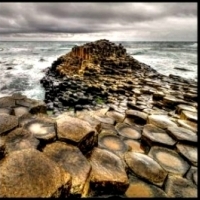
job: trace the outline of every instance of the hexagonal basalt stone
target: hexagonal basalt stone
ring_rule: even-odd
[[[38,140],[34,137],[32,133],[25,129],[21,128],[16,128],[8,134],[5,141],[6,143],[6,152],[9,153],[13,151],[25,149],[30,148],[38,149],[37,148],[39,144],[39,140]]]
[[[0,135],[5,133],[5,132],[9,131],[18,126],[18,118],[14,116],[6,114],[1,113],[0,116]]]
[[[25,114],[29,113],[29,109],[25,107],[16,107],[15,109],[14,107],[14,112],[15,116],[20,117]]]
[[[117,122],[122,122],[124,119],[125,115],[121,113],[114,111],[108,111],[106,114],[107,116],[113,119]]]
[[[197,123],[186,120],[178,119],[177,121],[179,125],[192,131],[196,133],[197,131]]]
[[[143,125],[146,124],[147,118],[148,115],[146,113],[135,110],[126,110],[126,117],[129,118],[135,119],[134,120],[135,124]]]
[[[13,114],[13,109],[11,108],[0,108],[0,114],[3,113],[1,114],[6,114],[10,115]]]
[[[50,144],[46,145],[46,146],[43,150],[44,154],[51,158],[53,160],[58,164],[63,167],[66,171],[70,173],[72,177],[72,185],[70,190],[70,194],[77,197],[83,197],[87,195],[89,187],[89,177],[91,169],[90,163],[86,159],[78,148],[72,145],[66,144],[67,143],[57,141],[57,142]]]
[[[155,186],[151,184],[149,184],[136,177],[132,178],[133,177],[132,175],[130,184],[129,186],[125,193],[125,197],[130,198],[149,198],[168,197],[168,196],[163,190],[158,187]]]
[[[92,152],[89,158],[89,160],[92,166],[90,187],[93,190],[103,191],[105,193],[123,194],[126,190],[128,188],[129,182],[124,166],[124,164],[120,158],[118,156],[111,152],[104,149],[97,148],[95,147]]]
[[[142,144],[138,141],[130,139],[125,139],[123,140],[125,144],[129,147],[130,151],[132,151],[140,153],[145,153],[145,150]]]
[[[120,139],[119,137],[113,134],[99,134],[98,142],[98,146],[102,148],[106,149],[113,152],[114,153],[118,155],[118,154],[122,154],[128,150],[128,149],[125,143],[121,140]]]
[[[187,141],[195,143],[197,143],[197,134],[190,130],[182,127],[177,127],[179,126],[175,127],[176,126],[172,127],[171,126],[167,128],[167,133],[173,137],[180,141]]]
[[[191,166],[191,167],[187,174],[186,173],[186,177],[187,179],[192,181],[193,182],[197,185],[198,183],[197,184],[198,176],[198,168],[193,166]]]
[[[16,100],[16,105],[26,107],[28,108],[30,113],[33,114],[42,113],[46,113],[46,106],[44,102],[42,101],[32,99],[26,98],[24,99],[22,99]]]
[[[181,112],[180,119],[187,120],[194,122],[197,122],[198,119],[197,112],[193,112],[184,110]]]
[[[189,145],[183,144],[178,143],[176,146],[179,153],[184,156],[187,160],[195,166],[199,165],[198,164],[197,160],[198,158],[197,159],[198,155],[198,152],[197,147]]]
[[[162,186],[165,179],[167,175],[167,172],[155,161],[150,157],[142,153],[132,152],[128,152],[126,153],[125,154],[125,160],[129,167],[134,173],[143,178],[158,186]]]
[[[71,186],[71,178],[70,174],[63,169],[58,166],[55,162],[51,160],[38,150],[31,149],[26,149],[19,151],[14,151],[9,154],[6,158],[1,161],[0,166],[0,180],[1,184],[0,191],[0,196],[3,197],[45,197],[49,198],[50,197],[60,197],[62,196],[67,197]]]
[[[176,142],[175,140],[166,133],[166,131],[151,124],[148,124],[144,126],[142,134],[142,138],[140,139],[145,140],[151,147],[154,144],[161,144],[170,146],[174,146]]]
[[[152,124],[160,128],[166,129],[168,126],[177,126],[176,123],[172,122],[168,116],[164,115],[149,115],[148,118],[148,123]]]
[[[87,122],[80,119],[68,116],[64,113],[56,118],[57,126],[58,139],[64,141],[69,142],[73,144],[78,146],[83,153],[84,151],[84,153],[90,150],[97,144],[96,135],[95,129]]]
[[[141,137],[141,133],[139,128],[132,126],[129,125],[124,123],[118,123],[115,127],[115,128],[119,134],[120,135],[127,138],[134,139],[140,139]]]
[[[46,141],[52,141],[56,139],[56,124],[55,120],[52,119],[47,117],[39,117],[34,119],[29,120],[27,121],[29,122],[25,123],[24,128],[28,130],[38,139],[40,139]]]
[[[192,198],[198,197],[197,194],[197,187],[190,181],[186,179],[179,176],[175,176],[169,175],[165,185],[165,192],[170,196],[168,197],[183,198]]]
[[[176,151],[166,148],[157,146],[153,146],[150,150],[148,154],[151,157],[161,165],[166,171],[170,173],[179,175],[183,175],[186,173],[190,166],[189,165]]]
[[[14,99],[11,97],[5,96],[7,97],[4,97],[0,98],[0,108],[13,107],[15,106],[15,99]]]
[[[193,112],[197,112],[197,109],[195,107],[188,105],[182,104],[178,104],[180,105],[177,105],[176,109],[176,113],[178,114],[182,114],[180,113],[184,110]]]

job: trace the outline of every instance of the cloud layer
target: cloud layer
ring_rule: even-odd
[[[60,3],[53,2],[51,3],[0,3],[0,37],[9,40],[22,38],[23,39],[36,39],[41,40],[45,38],[47,39],[62,40],[90,40],[104,38],[114,40],[168,40],[177,40],[181,41],[186,40],[197,40],[197,3],[70,3],[66,2]]]

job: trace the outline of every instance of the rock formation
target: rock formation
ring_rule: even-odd
[[[11,96],[0,98],[0,197],[136,197],[197,197],[198,177],[197,144],[198,139],[197,130],[197,114],[198,110],[197,97],[197,83],[172,75],[168,77],[159,74],[144,64],[140,63],[129,56],[121,45],[116,45],[106,40],[102,40],[74,48],[71,52],[57,60],[47,72],[46,76],[41,81],[46,90],[45,102],[30,99],[20,94],[15,94]],[[71,106],[74,110],[69,110]]]

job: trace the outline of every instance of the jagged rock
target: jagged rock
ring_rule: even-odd
[[[9,131],[18,126],[18,118],[14,116],[2,113],[0,113],[0,135],[4,134],[8,131]]]
[[[198,197],[197,188],[194,184],[186,179],[179,176],[175,176],[169,175],[165,186],[165,192],[170,196],[168,197],[174,198],[172,197],[179,198],[196,198]]]
[[[66,114],[62,114],[56,118],[57,125],[57,129],[58,139],[64,141],[69,142],[73,144],[78,146],[83,153],[84,151],[84,153],[92,149],[96,144],[97,143],[96,138],[96,132],[94,128],[87,122],[80,119],[68,116]]]
[[[129,186],[125,193],[125,197],[130,198],[154,198],[163,197],[165,198],[169,196],[163,191],[163,190],[158,187],[155,186],[151,184],[147,184],[146,182],[142,181],[136,177],[132,175],[130,184]]]
[[[118,123],[115,127],[116,131],[117,129],[118,134],[124,137],[132,139],[140,139],[141,137],[141,133],[139,128],[132,126],[129,125],[124,123]]]
[[[30,148],[38,149],[37,148],[39,144],[39,140],[36,139],[31,132],[28,131],[22,128],[16,128],[8,134],[5,141],[6,145],[6,152],[9,153],[13,151],[25,149]]]
[[[89,177],[91,169],[91,167],[89,163],[78,148],[74,146],[67,144],[66,143],[57,141],[56,143],[46,145],[46,146],[43,150],[44,154],[46,155],[53,160],[58,164],[64,168],[67,172],[71,174],[72,178],[72,183],[70,191],[70,194],[77,197],[83,197],[87,195],[88,194],[90,177],[89,179]]]
[[[182,127],[178,127],[177,125],[177,127],[173,126],[174,127],[169,126],[171,127],[168,127],[166,131],[167,131],[168,134],[180,141],[188,141],[190,142],[197,143],[197,134],[190,130]]]
[[[61,168],[54,162],[48,158],[42,153],[37,150],[31,149],[23,149],[25,150],[11,152],[8,156],[1,161],[0,166],[0,180],[1,184],[0,191],[0,196],[9,198],[10,197],[16,197],[20,198],[24,197],[28,198],[29,197],[39,197],[37,198],[45,197],[49,198],[50,197],[67,197],[71,186],[71,178],[70,174],[66,172]]]
[[[89,160],[92,166],[91,177],[91,181],[90,183],[91,189],[99,191],[103,191],[103,193],[116,194],[122,194],[125,192],[129,185],[129,181],[127,175],[125,171],[124,165],[122,161],[118,156],[111,152],[104,149],[97,148],[95,147],[92,152],[89,158]]]
[[[172,174],[183,175],[186,173],[189,168],[189,164],[184,160],[183,159],[176,151],[163,147],[156,146],[152,146],[148,154],[149,156],[159,163],[162,167],[163,168],[168,172]]]
[[[197,166],[198,165],[197,160],[198,154],[197,156],[198,151],[197,153],[197,147],[190,145],[188,145],[179,143],[177,144],[176,145],[176,146],[178,150],[178,152],[190,162],[195,166]]]
[[[149,115],[148,118],[148,123],[152,124],[160,128],[165,129],[169,126],[177,126],[176,123],[172,122],[168,116],[164,115]]]
[[[129,167],[134,173],[140,177],[141,177],[156,185],[161,186],[162,186],[165,179],[167,175],[167,172],[155,161],[150,157],[142,153],[132,152],[128,152],[126,153],[125,154],[125,160]]]
[[[146,141],[150,146],[152,146],[156,144],[159,144],[173,146],[176,144],[176,141],[166,133],[166,131],[151,124],[146,124],[143,129],[142,136],[142,138],[141,139]],[[172,127],[171,127],[169,128],[174,128]]]

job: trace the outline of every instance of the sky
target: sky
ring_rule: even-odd
[[[113,41],[197,41],[197,3],[182,2],[176,3],[172,2],[162,3],[156,3],[148,2],[142,3],[138,2],[114,3],[99,3],[95,2],[89,3],[74,3],[64,2],[60,3],[56,2],[41,3],[37,2],[31,3],[20,3],[16,2],[4,3],[0,3],[0,41],[86,41],[91,41],[101,39],[107,39]]]

